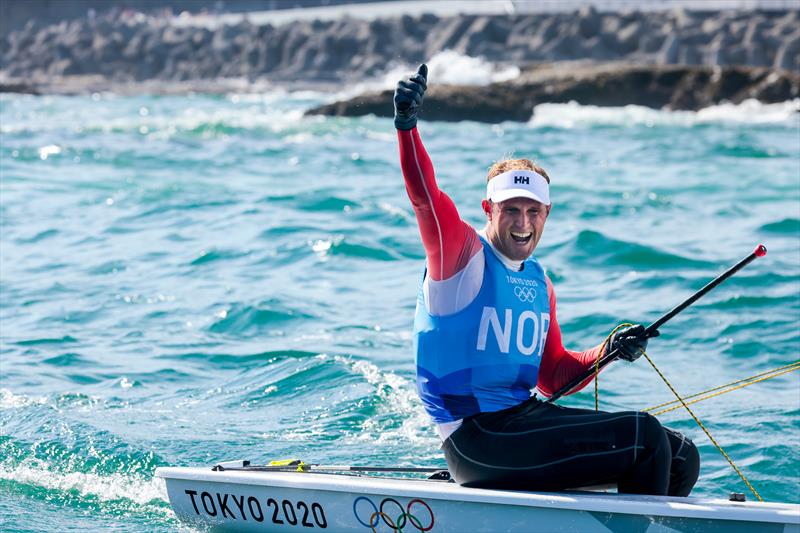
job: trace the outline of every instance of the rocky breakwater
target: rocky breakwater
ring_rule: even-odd
[[[8,88],[15,84],[44,92],[109,89],[133,82],[196,82],[200,80],[238,79],[305,84],[379,75],[398,61],[408,65],[421,62],[446,49],[503,64],[528,65],[545,62],[579,60],[596,62],[617,61],[659,65],[747,65],[794,71],[800,70],[800,10],[766,11],[671,11],[607,13],[588,8],[573,12],[495,16],[463,15],[443,18],[423,14],[372,20],[345,18],[333,21],[299,21],[278,26],[243,22],[211,28],[182,25],[180,20],[119,11],[53,25],[28,24],[23,28],[0,37],[0,81]]]
[[[534,106],[544,103],[564,103],[575,101],[586,105],[609,106],[637,105],[676,110],[696,110],[725,101],[736,103],[752,98],[769,104],[800,98],[800,73],[753,67],[644,66],[612,64],[583,66],[553,64],[526,70],[515,80],[483,86],[432,85],[426,94],[421,115],[424,119],[450,121],[470,120],[493,123],[505,121],[527,121],[532,117]],[[339,116],[360,116],[370,114],[386,117],[392,116],[392,90],[370,93],[310,110],[308,114]]]

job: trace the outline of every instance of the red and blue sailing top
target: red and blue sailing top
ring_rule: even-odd
[[[477,413],[495,411],[515,406],[528,399],[537,383],[539,371],[550,322],[550,307],[546,280],[543,269],[535,259],[525,260],[520,271],[510,271],[486,241],[482,239],[484,264],[483,279],[477,296],[464,309],[445,316],[434,316],[427,310],[421,286],[417,303],[414,330],[418,392],[427,411],[437,423],[452,422]]]
[[[571,351],[564,347],[556,313],[556,299],[552,284],[535,259],[523,261],[520,270],[511,269],[498,257],[490,244],[482,239],[473,227],[461,218],[453,202],[437,185],[432,163],[422,143],[417,129],[397,131],[401,164],[407,192],[415,212],[426,254],[426,273],[418,301],[415,322],[415,336],[419,393],[428,411],[437,422],[450,422],[478,412],[494,411],[520,403],[529,397],[534,385],[544,396],[549,396],[591,367],[601,352],[602,344],[585,351]],[[577,390],[590,383],[589,377]]]

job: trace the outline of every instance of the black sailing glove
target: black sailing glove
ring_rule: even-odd
[[[646,349],[648,342],[648,337],[645,332],[645,327],[639,324],[621,329],[614,334],[610,341],[610,350],[619,350],[620,358],[627,361],[632,362],[639,358]],[[648,336],[657,338],[660,334],[657,330]]]
[[[407,81],[403,80],[398,82],[394,95],[394,123],[396,128],[400,130],[412,130],[416,125],[418,111],[421,107],[424,94],[427,87],[427,78],[428,70],[426,64],[421,64],[418,69],[417,73]]]

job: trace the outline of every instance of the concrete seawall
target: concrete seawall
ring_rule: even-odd
[[[303,20],[280,25],[254,24],[246,20],[213,29],[137,13],[117,11],[47,26],[32,23],[1,38],[0,82],[46,92],[59,91],[60,80],[84,78],[115,84],[135,82],[185,82],[231,78],[291,83],[330,82],[380,74],[394,63],[418,63],[446,49],[496,62],[520,65],[579,60],[593,62],[620,61],[642,65],[749,66],[800,72],[800,10],[692,11],[681,9],[646,12],[599,12],[589,6],[573,12],[501,15],[461,15],[449,17],[426,15],[371,19]],[[80,90],[80,83],[62,84]]]

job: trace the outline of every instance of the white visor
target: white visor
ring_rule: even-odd
[[[528,170],[511,170],[503,173],[489,180],[487,184],[487,199],[493,202],[498,203],[513,198],[521,197],[533,199],[546,205],[550,205],[549,188],[549,184],[545,178],[536,172]]]

